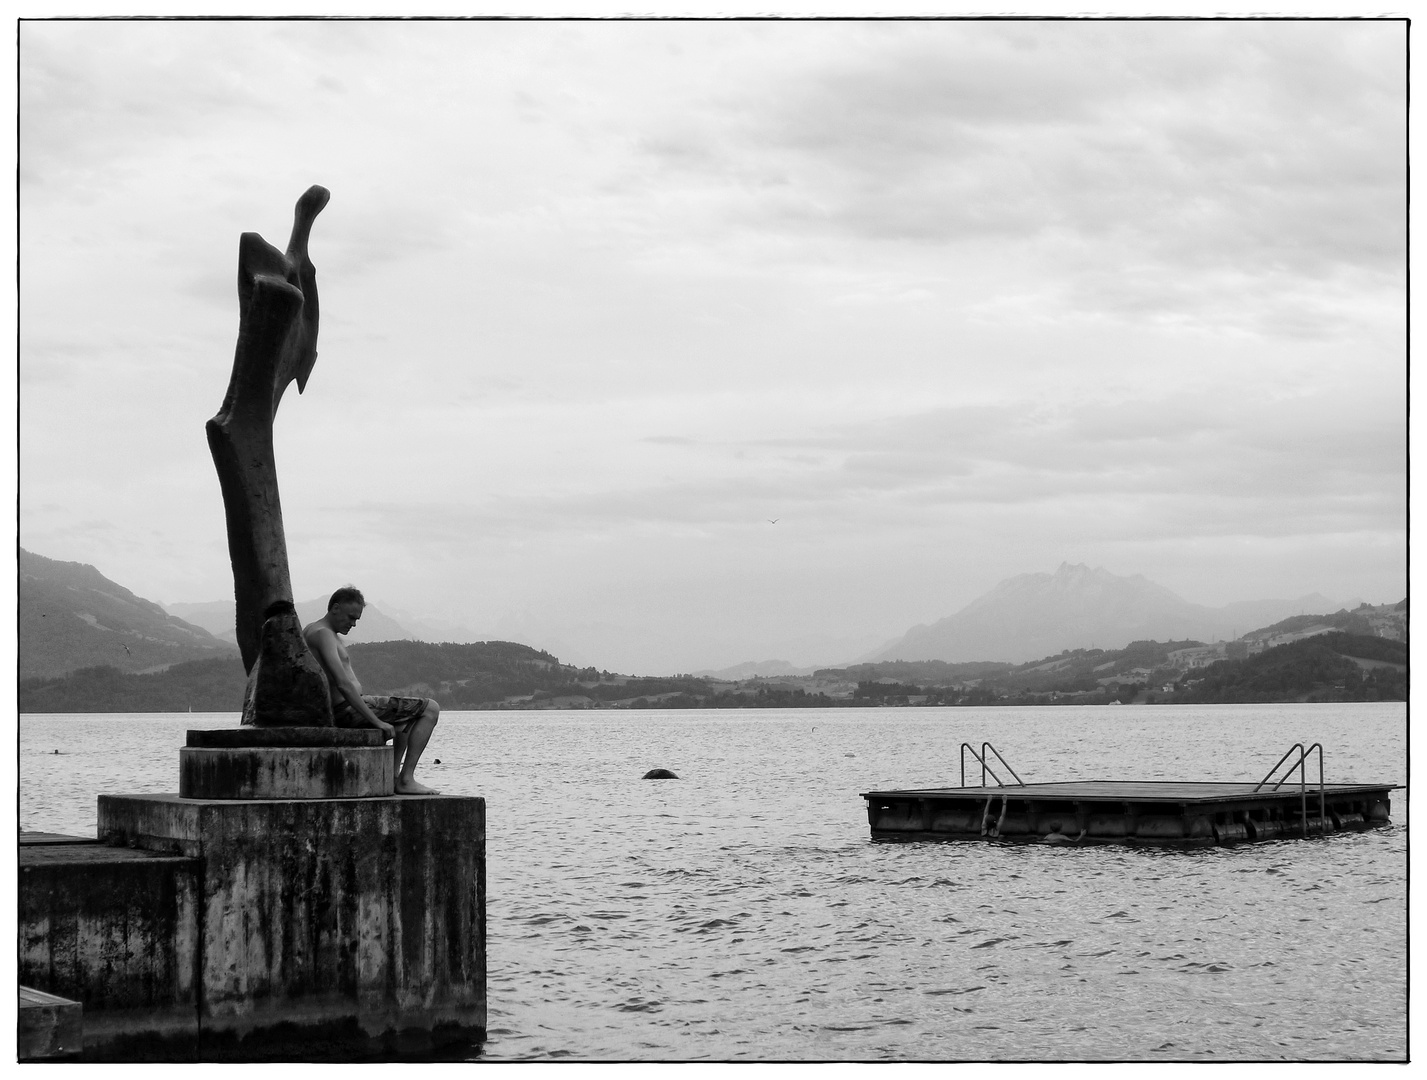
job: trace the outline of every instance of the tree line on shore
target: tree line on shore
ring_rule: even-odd
[[[1252,655],[1232,656],[1190,671],[1173,665],[1171,653],[1201,645],[1197,642],[1135,642],[1123,650],[1076,649],[1029,664],[893,661],[817,671],[813,676],[729,681],[694,676],[640,677],[563,664],[549,653],[508,641],[462,644],[395,641],[350,645],[348,651],[369,692],[436,696],[446,710],[588,708],[760,708],[1147,703],[1406,700],[1408,683],[1406,643],[1337,631],[1299,640]],[[125,673],[108,666],[87,667],[62,676],[21,679],[18,687],[20,712],[237,712],[241,707],[246,676],[236,657],[181,662],[153,674]]]

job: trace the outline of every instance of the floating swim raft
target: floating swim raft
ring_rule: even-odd
[[[1260,782],[1086,780],[1039,783],[1022,782],[991,744],[983,742],[980,754],[970,744],[962,743],[962,786],[863,792],[874,840],[1014,840],[1072,844],[1126,843],[1165,846],[1203,846],[1327,834],[1340,830],[1362,830],[1390,823],[1390,793],[1401,785],[1360,783],[1326,783],[1323,779],[1322,746],[1295,744]],[[966,786],[965,765],[967,752],[982,766],[981,785]],[[1318,782],[1307,779],[1308,758],[1317,752]],[[1009,776],[1003,782],[997,768]]]

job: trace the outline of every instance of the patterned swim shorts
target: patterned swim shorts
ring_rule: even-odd
[[[427,698],[374,695],[363,695],[363,700],[382,721],[391,725],[400,732],[422,715],[429,703]],[[333,706],[335,726],[346,728],[370,727],[366,720],[344,699]]]

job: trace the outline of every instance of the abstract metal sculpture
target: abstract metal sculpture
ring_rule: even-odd
[[[241,723],[262,726],[331,726],[333,720],[328,683],[319,663],[306,647],[293,601],[273,449],[272,424],[285,387],[295,379],[301,393],[316,360],[318,301],[314,268],[306,251],[312,223],[330,198],[327,189],[313,185],[297,202],[292,232],[286,251],[279,251],[254,232],[241,234],[239,253],[240,326],[230,385],[218,414],[206,423],[207,438],[221,484],[235,588],[237,639],[248,678]]]

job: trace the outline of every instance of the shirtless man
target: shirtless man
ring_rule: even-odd
[[[347,650],[338,636],[347,634],[358,622],[365,605],[361,591],[349,586],[337,590],[330,598],[327,615],[303,628],[304,638],[325,669],[331,689],[334,717],[337,727],[376,727],[392,738],[396,770],[395,789],[396,794],[438,794],[414,779],[415,767],[428,742],[439,716],[439,706],[434,700],[423,698],[363,695],[352,668]]]

